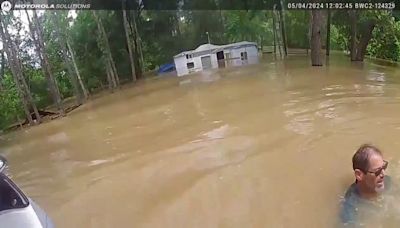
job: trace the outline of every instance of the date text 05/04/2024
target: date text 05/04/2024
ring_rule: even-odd
[[[316,2],[303,2],[305,3],[298,2],[294,3],[290,1],[287,5],[287,9],[312,9],[345,9],[343,10],[350,9],[358,9],[363,10],[361,9],[372,10],[390,10],[395,8],[396,6],[394,2],[386,2],[388,3],[381,2],[377,3],[365,2],[359,2],[355,3],[353,2],[349,3],[343,2],[330,3],[326,2],[325,3],[321,2],[320,3]]]

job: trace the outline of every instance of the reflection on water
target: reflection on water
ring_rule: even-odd
[[[39,202],[54,219],[58,227],[324,227],[336,227],[338,220],[339,202],[348,185],[352,183],[351,156],[361,143],[372,142],[381,147],[391,164],[389,171],[396,182],[400,184],[400,145],[398,138],[400,131],[400,81],[398,68],[373,63],[353,64],[343,57],[331,58],[328,67],[310,68],[308,57],[296,56],[284,61],[270,62],[271,57],[257,65],[221,69],[194,74],[184,78],[168,77],[146,80],[133,87],[93,100],[64,118],[3,136],[0,140],[1,153],[6,155],[10,161],[13,177],[27,193]],[[388,227],[398,224],[398,217],[385,218],[391,213],[399,214],[396,206],[381,211],[384,219],[376,227]]]

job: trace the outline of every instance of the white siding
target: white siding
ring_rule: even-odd
[[[231,62],[231,66],[239,66],[243,64],[241,58],[241,56],[242,48],[238,48],[236,49],[231,49],[231,56],[232,60]]]
[[[189,72],[197,72],[202,70],[201,56],[196,56],[198,57],[194,57],[193,60],[194,64],[194,68]]]
[[[187,61],[186,56],[182,56],[178,57],[175,57],[174,60],[175,66],[177,73],[178,76],[181,76],[189,73],[189,71],[187,67]]]
[[[254,64],[259,62],[258,51],[256,45],[252,46],[249,46],[237,48],[233,48],[231,47],[223,50],[224,52],[226,64],[228,66],[239,66],[249,64]],[[177,74],[178,76],[182,76],[194,72],[202,71],[203,69],[201,59],[201,57],[207,56],[211,56],[211,62],[212,68],[218,68],[218,62],[216,53],[210,54],[205,54],[201,56],[197,56],[186,60],[186,55],[174,58]],[[247,60],[242,60],[241,55],[242,51],[247,53]],[[190,69],[187,68],[187,63],[192,62],[194,63],[194,67]],[[227,54],[230,57],[227,60]]]
[[[212,68],[218,68],[218,62],[217,58],[216,53],[212,53],[214,54],[211,54],[211,60]]]
[[[249,46],[251,47],[246,47],[245,49],[247,52],[248,60],[248,64],[257,64],[259,61],[258,51],[256,46]]]
[[[233,57],[230,49],[225,49],[224,52],[224,56],[225,62],[227,66],[231,66],[233,61],[232,59]]]
[[[231,60],[229,65],[232,66],[239,66],[249,64],[253,64],[258,63],[258,51],[256,46],[250,46],[246,47],[236,48],[230,49]],[[247,60],[242,60],[241,57],[241,53],[243,52],[247,52]]]

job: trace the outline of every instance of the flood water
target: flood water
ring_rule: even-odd
[[[354,181],[351,164],[351,157],[360,144],[367,142],[376,144],[383,150],[385,158],[390,163],[388,172],[396,182],[400,180],[400,67],[386,66],[371,60],[361,63],[352,63],[345,57],[332,57],[326,67],[311,67],[307,56],[291,56],[285,61],[275,61],[269,56],[259,64],[210,71],[179,78],[168,76],[150,79],[115,93],[94,99],[64,118],[1,136],[0,150],[9,160],[12,177],[28,195],[39,203],[50,215],[58,227],[293,227],[337,227],[339,204],[347,187]],[[383,227],[395,226],[389,219]]]

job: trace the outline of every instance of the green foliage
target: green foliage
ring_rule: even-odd
[[[102,81],[105,84],[107,82],[104,63],[101,57],[102,53],[97,43],[97,27],[96,23],[93,18],[90,11],[80,11],[77,17],[74,21],[73,25],[70,29],[69,37],[72,43],[71,45],[75,52],[75,56],[77,60],[77,64],[81,74],[82,79],[87,87],[91,91],[100,86]],[[96,78],[95,80],[92,78]]]
[[[266,11],[252,11],[237,10],[233,11],[224,11],[225,19],[225,34],[227,37],[229,42],[236,42],[245,40],[255,42],[271,45],[273,42],[273,35],[271,27],[272,23],[270,19],[266,17]]]
[[[385,14],[381,13],[378,17],[379,22],[379,26],[376,27],[373,33],[373,38],[369,44],[367,51],[368,54],[374,57],[392,60],[395,61],[400,61],[400,21],[395,21],[395,18],[389,14]]]
[[[178,18],[178,15],[176,11],[144,11],[138,23],[140,35],[141,34],[143,43],[144,61],[145,70],[151,70],[164,63],[173,61],[173,56],[182,51],[195,47],[195,45],[187,43],[194,35],[186,30],[192,28],[186,27],[184,23],[180,21],[181,19],[186,21],[190,20],[191,15],[185,14]],[[206,39],[201,42],[206,44],[207,40]]]
[[[336,25],[331,25],[331,37],[330,35],[331,43],[331,47],[329,47],[333,50],[349,50],[349,40],[347,36],[340,30],[340,26]]]
[[[308,11],[286,11],[285,13],[286,17],[285,17],[287,36],[287,42],[289,47],[296,48],[307,48],[310,46],[309,43],[309,28],[310,12]]]
[[[27,67],[24,75],[28,75],[27,82],[34,97],[35,102],[38,107],[39,108],[43,108],[50,104],[51,104],[52,100],[49,94],[48,87],[46,80],[43,75],[41,70],[30,67],[31,68]]]
[[[22,105],[21,105],[17,89],[12,79],[11,75],[8,72],[2,80],[3,90],[0,90],[0,130],[8,126],[12,123],[16,121],[18,117],[22,118],[23,114]]]
[[[373,22],[375,25],[371,39],[367,48],[367,55],[374,57],[396,61],[400,60],[400,44],[399,40],[400,36],[400,26],[398,12],[384,11],[358,11],[358,17],[357,26],[359,29],[357,39],[360,39],[360,35],[365,29],[367,24]],[[350,50],[350,29],[348,12],[344,11],[338,11],[334,14],[333,19],[334,23],[331,35],[332,44],[334,49],[345,50]]]

